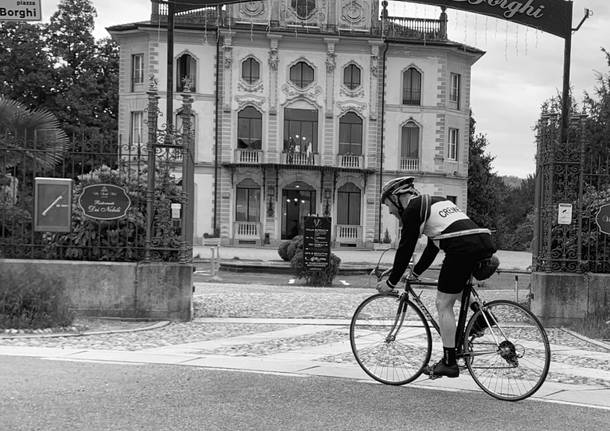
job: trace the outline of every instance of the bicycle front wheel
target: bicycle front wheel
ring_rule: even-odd
[[[529,310],[517,303],[505,300],[497,300],[486,304],[472,316],[466,329],[466,336],[464,349],[466,365],[475,382],[487,393],[500,400],[516,401],[524,399],[535,393],[543,383],[549,370],[551,354],[547,334],[537,318]],[[489,323],[483,331],[474,332],[475,323],[485,310]]]
[[[350,341],[352,350],[356,360],[361,367],[370,377],[384,384],[399,385],[408,383],[419,377],[431,358],[432,340],[429,327],[420,309],[406,298],[400,298],[396,292],[390,294],[376,294],[364,300],[358,307],[353,316],[350,327]]]

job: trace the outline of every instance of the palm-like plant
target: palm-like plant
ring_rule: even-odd
[[[0,95],[0,173],[4,173],[6,169],[14,168],[21,164],[25,170],[44,171],[50,170],[60,162],[68,148],[69,142],[67,135],[60,127],[57,119],[52,113],[45,109],[38,109],[32,110],[20,103]]]

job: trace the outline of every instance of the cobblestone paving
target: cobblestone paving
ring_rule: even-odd
[[[221,318],[227,317],[275,319],[279,318],[318,319],[349,319],[359,303],[375,291],[368,289],[338,288],[308,288],[299,286],[223,285],[198,284],[194,301],[194,321],[186,323],[172,323],[157,329],[146,331],[71,337],[0,337],[0,345],[72,348],[133,351],[255,334],[296,327],[303,323],[288,324],[268,322],[263,324],[247,323],[200,322],[196,318],[207,317]],[[349,350],[348,326],[338,326],[334,329],[304,336],[286,337],[247,344],[225,345],[197,352],[203,355],[207,354],[237,356],[264,356],[319,347],[333,343],[344,342],[347,347],[337,354],[320,355],[316,360],[330,363],[355,364],[353,356]],[[552,353],[552,361],[593,370],[610,371],[609,363],[600,359],[570,354],[570,349],[601,353],[610,353],[604,348],[581,339],[557,328],[547,328],[550,344],[562,346],[562,352]],[[548,381],[610,387],[610,379],[585,377],[564,372],[555,372],[552,365]],[[512,299],[512,291],[485,291],[480,293],[486,301],[500,298]],[[421,294],[422,300],[434,316],[434,290],[424,289]],[[130,325],[110,322],[101,324],[105,330],[124,329]],[[433,359],[440,353],[440,340],[435,335]],[[151,324],[140,322],[133,328]],[[88,329],[101,329],[93,324]]]

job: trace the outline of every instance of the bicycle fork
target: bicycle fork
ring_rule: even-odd
[[[407,306],[407,302],[403,295],[399,299],[400,302],[394,319],[394,322],[385,340],[387,344],[388,343],[395,341],[397,335],[399,331],[403,324],[405,318]]]

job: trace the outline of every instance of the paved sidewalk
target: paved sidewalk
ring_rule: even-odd
[[[349,319],[357,304],[372,293],[372,289],[313,288],[298,286],[235,285],[198,283],[195,296],[195,320],[185,323],[173,323],[142,331],[72,337],[21,337],[0,339],[0,355],[31,356],[57,360],[141,364],[167,364],[263,373],[286,374],[305,377],[313,375],[346,378],[365,383],[374,383],[354,361],[348,341]],[[548,380],[532,398],[541,401],[566,403],[610,410],[610,347],[592,342],[560,329],[548,328],[552,349],[552,362]],[[403,388],[407,391],[412,386],[441,390],[482,392],[466,372],[457,379],[441,379],[430,381],[423,377]],[[432,307],[434,291],[422,291],[422,297],[427,306]],[[485,291],[488,300],[512,293],[504,291]],[[440,340],[435,337],[433,358],[441,357]]]

